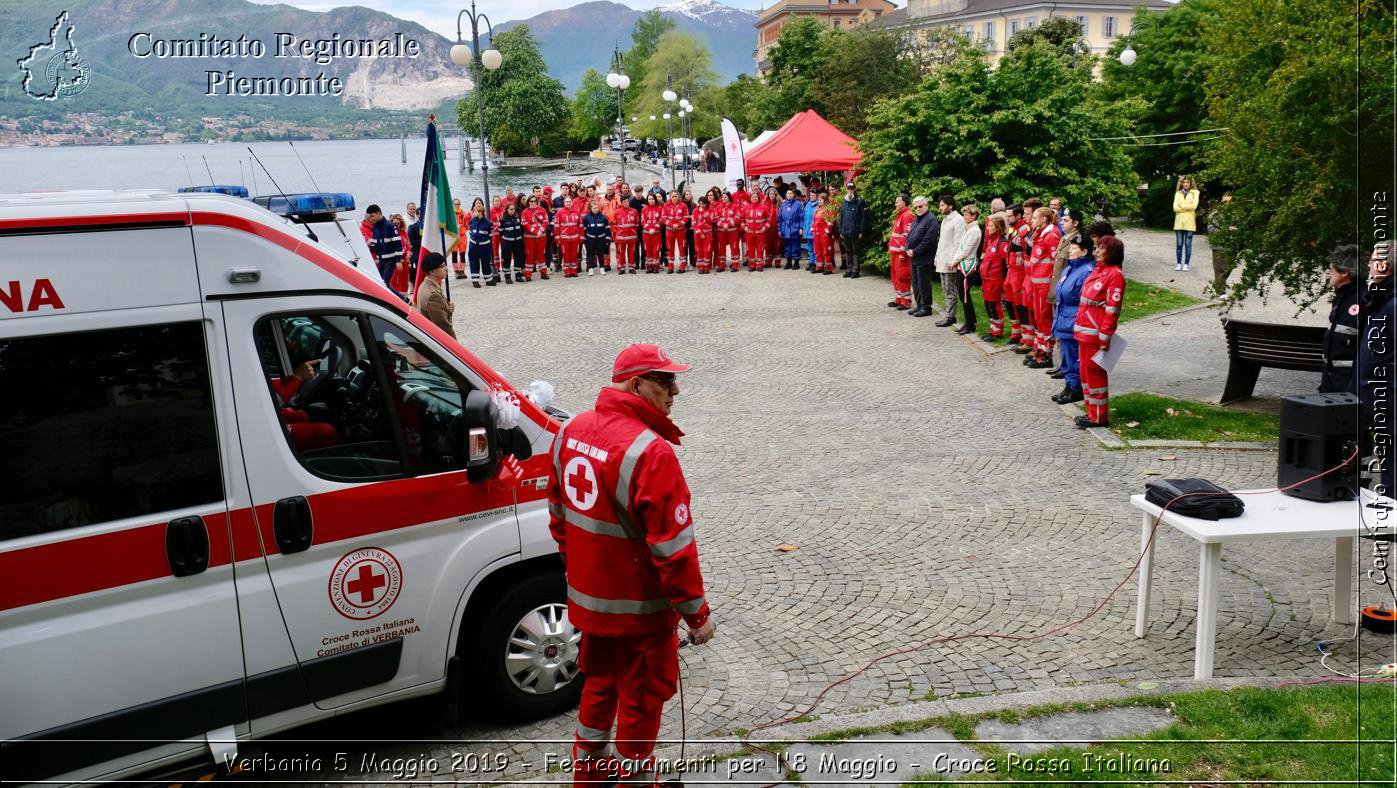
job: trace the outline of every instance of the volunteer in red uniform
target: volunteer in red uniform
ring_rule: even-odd
[[[779,190],[774,187],[766,189],[768,216],[768,222],[764,248],[766,255],[764,262],[764,268],[775,268],[781,248],[781,241],[779,233],[779,211],[782,197]]]
[[[1024,363],[1031,368],[1047,368],[1052,366],[1053,347],[1055,343],[1052,337],[1052,305],[1048,298],[1048,291],[1053,285],[1052,272],[1056,251],[1061,240],[1055,211],[1048,207],[1040,207],[1033,212],[1031,222],[1033,243],[1030,250],[1028,267],[1026,271],[1033,326],[1033,352]]]
[[[734,200],[731,193],[724,192],[718,203],[713,209],[716,227],[715,270],[722,270],[725,259],[730,271],[738,271],[741,252],[739,229],[741,222],[741,215],[738,204]]]
[[[894,300],[889,302],[887,306],[908,311],[911,307],[911,273],[910,262],[906,254],[907,242],[907,235],[915,218],[905,195],[898,194],[895,204],[896,208],[888,243],[891,279],[894,292]]]
[[[691,216],[691,225],[693,230],[694,242],[695,264],[699,274],[708,274],[712,268],[713,258],[714,214],[715,208],[709,205],[709,196],[703,196],[698,199],[698,203]]]
[[[526,261],[524,271],[526,280],[531,279],[535,272],[543,279],[548,279],[548,270],[546,253],[549,218],[547,210],[540,205],[538,197],[530,196],[522,218],[525,234],[525,249]]]
[[[1024,341],[1031,336],[1031,325],[1026,326],[1023,321],[1026,286],[1023,263],[1026,259],[1029,226],[1023,215],[1025,209],[1016,205],[1009,208],[1012,227],[1009,237],[1009,252],[1007,260],[1004,299],[1006,303],[1010,328],[1009,345],[1018,347],[1015,352],[1028,352],[1031,348],[1031,341]]]
[[[770,209],[761,194],[758,192],[753,194],[747,203],[741,205],[740,210],[743,226],[743,238],[745,246],[744,264],[750,271],[760,271],[764,266],[766,237],[770,222]]]
[[[1109,425],[1109,388],[1107,371],[1091,359],[1099,351],[1108,350],[1118,324],[1126,284],[1122,268],[1124,253],[1123,243],[1113,235],[1097,238],[1094,252],[1097,263],[1083,284],[1078,312],[1073,328],[1073,334],[1078,343],[1080,376],[1086,413],[1075,418],[1075,425],[1083,428]]]
[[[835,269],[833,261],[833,241],[831,221],[831,211],[827,196],[822,190],[818,195],[818,203],[811,222],[811,232],[815,263],[815,269],[825,275],[833,274]]]
[[[635,273],[637,265],[637,247],[640,218],[639,213],[623,201],[614,208],[613,239],[615,243],[618,274]]]
[[[678,673],[676,628],[682,617],[692,642],[700,644],[712,639],[715,628],[704,593],[688,489],[673,448],[683,434],[668,416],[679,389],[675,375],[690,368],[669,359],[657,345],[635,344],[621,351],[613,365],[612,386],[601,390],[594,409],[566,421],[554,439],[548,493],[551,532],[565,561],[569,619],[583,634],[578,661],[586,679],[579,709],[574,749],[574,785],[614,781],[624,784],[656,784],[652,755],[665,701],[675,694]]]
[[[663,223],[662,207],[656,194],[652,192],[646,196],[646,205],[642,210],[640,219],[642,234],[642,240],[645,258],[645,269],[647,273],[658,273],[660,268],[661,246],[662,242],[661,231]]]
[[[562,269],[564,278],[576,278],[579,272],[579,248],[582,236],[581,215],[576,205],[581,202],[581,198],[567,198],[562,209],[558,211],[554,218],[556,228],[555,233],[562,251]]]
[[[1005,322],[1002,301],[1008,256],[1008,230],[1003,214],[996,213],[990,216],[986,221],[981,263],[982,292],[984,307],[989,318],[989,332],[980,337],[987,341],[998,339],[1004,335]]]
[[[668,257],[666,269],[667,273],[674,273],[677,261],[678,273],[683,273],[687,266],[687,252],[686,235],[689,219],[689,210],[687,205],[680,201],[680,194],[677,189],[669,193],[667,203],[663,206],[661,214],[665,231],[665,252]]]

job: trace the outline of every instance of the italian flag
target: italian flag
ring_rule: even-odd
[[[427,130],[426,151],[421,189],[422,255],[433,252],[445,255],[456,244],[461,230],[458,226],[443,155],[435,124],[436,115],[430,115]],[[414,295],[425,276],[419,264],[413,288]]]

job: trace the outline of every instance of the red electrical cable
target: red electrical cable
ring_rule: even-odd
[[[1356,448],[1353,453],[1339,465],[1284,487],[1270,488],[1233,493],[1228,491],[1216,492],[1185,493],[1170,500],[1156,517],[1145,546],[1127,574],[1092,610],[1082,617],[1031,635],[1023,635],[994,632],[979,632],[933,638],[911,646],[898,649],[876,657],[854,672],[825,686],[808,707],[788,717],[761,724],[751,728],[738,739],[744,746],[772,755],[780,766],[786,765],[782,752],[753,744],[750,740],[752,734],[762,730],[790,723],[814,711],[830,691],[858,677],[877,664],[887,659],[922,650],[927,646],[977,638],[1022,641],[1035,641],[1075,627],[1094,617],[1125,585],[1138,569],[1147,551],[1151,549],[1163,514],[1173,505],[1184,498],[1229,495],[1253,495],[1287,491],[1342,469],[1355,460],[1359,452]],[[684,723],[683,699],[681,695],[681,727]],[[764,787],[773,788],[778,782]]]

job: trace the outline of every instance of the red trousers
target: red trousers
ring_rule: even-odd
[[[1051,284],[1032,284],[1032,310],[1034,326],[1035,349],[1042,355],[1051,356],[1055,342],[1052,336],[1053,312],[1053,305],[1048,299],[1048,294]]]
[[[905,306],[911,306],[911,273],[910,262],[905,252],[901,251],[893,251],[889,253],[890,259],[890,273],[896,302]]]
[[[1003,291],[1003,299],[1009,306],[1008,313],[1011,339],[1021,339],[1027,327],[1031,333],[1031,327],[1022,326],[1016,306],[1022,303],[1022,296],[1023,280],[1022,267],[1010,262],[1007,268]]]
[[[547,242],[546,236],[533,237],[527,235],[524,240],[525,246],[525,269],[526,277],[530,276],[536,268],[546,268],[547,264],[546,250]]]
[[[720,230],[715,234],[717,259],[720,265],[725,257],[732,265],[732,269],[737,270],[737,259],[741,257],[740,234],[737,229]]]
[[[744,232],[743,237],[746,248],[745,262],[751,267],[758,269],[764,267],[766,233],[758,233]]]
[[[564,239],[559,241],[562,252],[562,258],[563,272],[564,276],[576,276],[579,270],[579,257],[578,257],[580,241],[571,239]]]
[[[645,784],[656,784],[652,756],[665,702],[675,694],[678,679],[677,638],[673,631],[655,635],[624,637],[599,637],[583,635],[578,663],[586,678],[580,703],[574,750],[574,785],[594,785],[601,782],[646,780]],[[614,755],[609,748],[613,722],[615,726]]]
[[[1109,424],[1109,395],[1108,374],[1106,370],[1092,361],[1092,357],[1102,349],[1101,343],[1078,338],[1078,345],[1080,378],[1083,392],[1086,415],[1088,419],[1099,424]]]
[[[661,249],[661,236],[657,233],[647,233],[642,236],[645,255],[645,265],[648,270],[659,270],[659,265]]]
[[[616,255],[618,270],[622,270],[629,269],[634,270],[636,266],[636,258],[637,240],[619,240],[615,242]]]
[[[992,278],[983,278],[982,283],[982,294],[984,307],[989,318],[989,334],[996,338],[1004,336],[1004,321],[1002,297],[1004,289],[1004,279]],[[1014,319],[1014,325],[1017,331],[1017,319]]]
[[[665,239],[666,251],[669,255],[668,268],[673,270],[677,264],[679,272],[687,269],[687,252],[686,233],[684,229],[674,230],[667,228]]]
[[[694,237],[694,248],[696,269],[702,272],[707,272],[711,269],[713,254],[713,234],[709,232],[695,232]]]

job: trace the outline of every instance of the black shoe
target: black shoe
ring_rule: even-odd
[[[954,318],[949,316],[934,323],[935,326],[940,327],[948,327],[954,324]]]
[[[1064,389],[1056,394],[1052,395],[1050,398],[1054,403],[1063,404],[1064,398],[1068,396],[1072,391],[1069,386],[1064,386]]]
[[[1021,343],[1013,348],[1013,352],[1020,354],[1029,354],[1032,352],[1032,348],[1029,346]]]
[[[843,278],[852,278],[853,274],[853,272],[851,271],[847,271],[843,274]]]
[[[909,315],[915,317],[922,317],[931,316],[933,313],[928,309],[918,309],[908,312]]]
[[[1047,360],[1035,360],[1025,366],[1031,369],[1047,369],[1052,366],[1052,362]]]
[[[1083,414],[1075,418],[1074,422],[1076,426],[1082,429],[1086,429],[1096,427],[1102,427],[1109,426],[1105,423],[1098,423],[1091,420]]]
[[[886,303],[887,307],[892,308],[897,308],[901,305],[898,301],[894,300]]]
[[[1065,372],[1060,370],[1048,372],[1048,376],[1053,379],[1065,379]]]
[[[989,334],[985,334],[983,335],[979,335],[979,339],[983,341],[989,343],[991,343],[997,338]]]
[[[959,335],[964,335],[971,334],[975,332],[975,326],[971,325],[966,325],[955,331]]]
[[[851,277],[852,278],[856,279],[861,277],[861,271],[858,269],[853,269]]]
[[[1050,377],[1063,374],[1064,370],[1060,367],[1056,367],[1048,371],[1047,373]]]
[[[824,270],[821,275],[831,275],[835,272],[831,270]]]
[[[479,288],[482,286],[480,282],[476,281],[477,282],[472,282],[473,289],[474,288]]]
[[[493,278],[486,282],[484,286],[491,287],[495,286],[499,283]]]
[[[1070,404],[1084,400],[1084,392],[1080,389],[1073,389],[1070,387],[1065,387],[1064,392],[1055,400],[1060,404]]]
[[[896,308],[901,311],[907,311],[911,309],[910,305],[902,304],[898,304]]]

